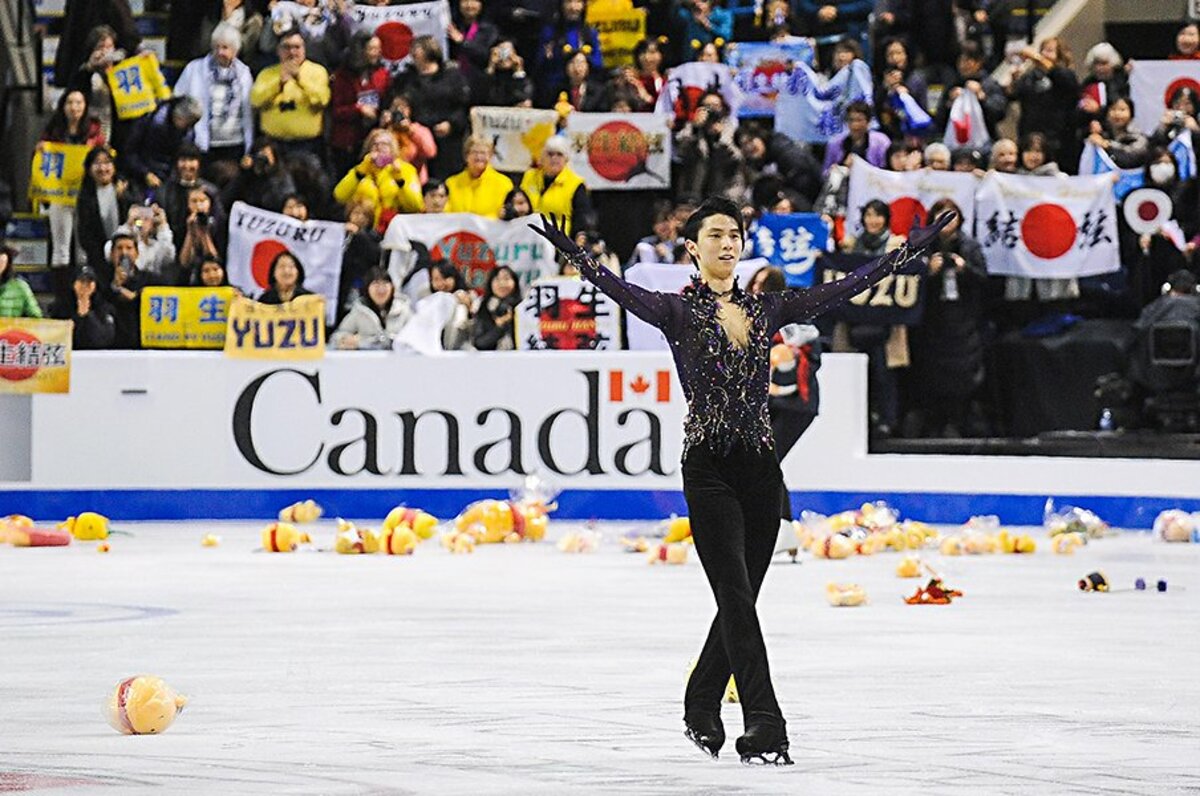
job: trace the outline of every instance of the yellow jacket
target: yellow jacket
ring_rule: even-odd
[[[400,213],[420,213],[425,209],[418,175],[414,166],[403,160],[394,161],[383,169],[379,169],[368,157],[348,172],[334,188],[334,199],[344,205],[365,201],[371,203],[375,209],[375,222],[377,226],[382,213],[387,209]]]
[[[512,180],[489,165],[477,179],[472,179],[468,171],[464,170],[450,177],[446,181],[449,197],[446,212],[466,212],[497,219],[501,216],[505,198],[514,188]]]
[[[578,188],[584,184],[583,178],[566,166],[548,186],[545,185],[545,177],[539,168],[534,168],[525,172],[521,182],[521,187],[529,196],[534,213],[552,214],[558,217],[565,218],[567,231],[571,231],[572,221],[572,202]]]
[[[260,114],[260,128],[265,135],[281,140],[301,140],[321,137],[323,128],[324,112],[331,99],[329,75],[323,66],[307,59],[301,65],[296,79],[282,83],[280,65],[276,64],[263,69],[255,80],[250,93],[251,104]]]

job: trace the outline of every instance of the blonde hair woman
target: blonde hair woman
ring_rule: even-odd
[[[361,202],[370,203],[375,209],[374,224],[381,229],[398,213],[418,213],[425,209],[418,175],[413,165],[399,158],[399,149],[395,137],[386,129],[374,129],[365,140],[363,159],[343,177],[334,190],[334,199],[348,207]]]

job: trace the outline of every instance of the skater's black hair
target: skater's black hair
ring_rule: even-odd
[[[693,242],[697,242],[700,229],[704,220],[712,216],[720,215],[729,217],[736,222],[739,234],[744,239],[745,234],[743,220],[739,206],[729,199],[718,196],[713,196],[704,200],[698,208],[691,213],[684,225],[682,232],[684,238]]]

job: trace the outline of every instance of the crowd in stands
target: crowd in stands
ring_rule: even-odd
[[[332,346],[344,349],[385,348],[412,315],[412,295],[389,277],[380,244],[396,214],[464,212],[506,220],[544,211],[567,217],[576,236],[615,268],[638,262],[687,263],[678,235],[690,208],[705,195],[720,193],[740,203],[749,222],[768,212],[817,212],[827,218],[843,251],[878,255],[901,244],[882,201],[864,208],[862,235],[842,234],[849,158],[856,155],[885,170],[933,169],[1046,175],[1076,173],[1082,145],[1089,141],[1172,197],[1186,247],[1122,230],[1122,272],[1100,278],[1038,281],[989,276],[978,242],[957,226],[948,227],[927,266],[924,322],[912,328],[822,327],[828,347],[871,354],[873,423],[880,433],[899,433],[910,406],[941,408],[909,424],[909,434],[986,432],[987,419],[978,406],[989,341],[1048,312],[1135,318],[1173,271],[1200,267],[1191,260],[1200,236],[1196,178],[1182,179],[1167,146],[1177,136],[1200,136],[1197,95],[1187,87],[1178,91],[1150,137],[1133,130],[1127,59],[1105,42],[1084,53],[1082,80],[1066,42],[1052,37],[1022,50],[1005,86],[991,76],[1004,57],[1008,19],[990,17],[987,0],[929,4],[906,0],[769,0],[754,15],[736,15],[713,0],[648,0],[647,34],[627,67],[605,70],[598,31],[586,22],[585,0],[453,0],[447,53],[432,36],[416,37],[402,70],[389,70],[379,37],[352,31],[347,0],[301,0],[302,16],[273,15],[275,0],[171,3],[168,57],[185,63],[168,100],[131,124],[116,117],[103,70],[139,45],[126,0],[71,2],[58,53],[54,80],[63,90],[43,139],[88,145],[84,182],[75,209],[49,204],[54,317],[74,319],[76,348],[138,347],[138,295],[144,285],[228,285],[224,264],[228,210],[236,200],[293,217],[343,221],[348,234]],[[709,91],[674,125],[672,188],[646,197],[635,216],[621,216],[644,236],[619,258],[605,242],[605,207],[571,166],[571,150],[563,136],[550,137],[533,169],[506,176],[493,166],[493,142],[470,134],[469,111],[475,105],[538,107],[570,112],[653,110],[670,66],[693,60],[719,61],[729,41],[779,41],[793,35],[815,38],[817,70],[828,75],[859,57],[871,65],[875,102],[855,102],[845,110],[846,132],[823,145],[808,145],[774,130],[770,119],[738,122],[719,91]],[[462,273],[415,245],[427,292],[453,292],[462,304],[443,337],[448,348],[513,349],[513,315],[522,290],[511,269],[494,269],[481,296],[465,289]],[[952,102],[964,91],[980,100],[991,144],[953,151],[941,142]],[[12,272],[12,252],[0,251],[0,315],[37,315],[40,309]],[[285,301],[306,292],[304,264],[285,252],[271,264],[271,288],[262,301]],[[934,124],[915,134],[893,113],[892,97],[906,94],[928,109]],[[1200,31],[1189,23],[1179,30],[1174,51],[1153,58],[1200,59]],[[999,126],[1014,104],[1019,112],[1016,139],[1002,137]]]

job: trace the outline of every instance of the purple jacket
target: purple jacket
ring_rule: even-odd
[[[886,168],[886,153],[892,142],[886,134],[872,129],[868,134],[868,142],[866,159],[871,165],[881,168]],[[832,165],[842,163],[845,157],[844,143],[849,133],[830,141],[827,147],[823,170],[823,174],[827,176]]]

